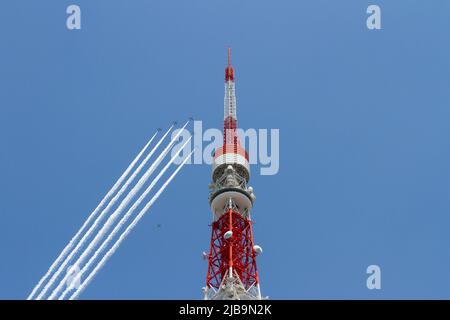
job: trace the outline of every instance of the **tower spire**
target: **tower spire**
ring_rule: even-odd
[[[236,145],[239,143],[236,132],[237,126],[236,102],[235,89],[235,78],[234,69],[231,64],[231,49],[232,48],[228,47],[228,63],[225,69],[225,84],[224,107],[224,146]]]
[[[234,70],[231,64],[231,47],[228,47],[228,63],[226,68],[225,69],[225,80],[226,82],[231,81],[235,82],[234,81]]]

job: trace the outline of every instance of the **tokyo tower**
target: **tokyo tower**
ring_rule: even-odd
[[[230,48],[228,48],[228,63],[225,69],[224,122],[223,141],[223,146],[215,150],[213,157],[212,172],[212,182],[209,186],[209,202],[212,212],[211,237],[209,254],[207,254],[208,264],[206,279],[206,285],[203,289],[205,300],[246,300],[261,299],[260,287],[256,262],[256,256],[263,251],[260,246],[254,245],[252,230],[251,209],[256,198],[253,192],[253,188],[248,185],[250,174],[249,157],[247,152],[241,145],[237,133],[236,99],[235,92],[235,74],[231,62]]]

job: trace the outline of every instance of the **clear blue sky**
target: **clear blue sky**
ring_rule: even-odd
[[[265,250],[258,260],[263,294],[275,298],[450,298],[450,251],[449,247],[450,201],[450,2],[444,0],[424,1],[315,1],[204,1],[114,1],[110,0],[32,1],[2,1],[0,17],[0,298],[25,298],[49,265],[157,127],[167,127],[170,122],[193,116],[204,121],[204,126],[221,128],[223,96],[223,70],[226,59],[226,45],[232,45],[237,77],[238,117],[242,128],[279,128],[281,140],[280,171],[276,176],[251,176],[257,199],[254,209],[254,237]],[[200,255],[209,245],[211,215],[207,203],[210,166],[186,166],[82,296],[86,298],[176,298],[200,299],[207,266]],[[368,31],[365,24],[367,5],[375,3],[382,8],[382,31]],[[65,26],[67,5],[78,4],[82,10],[82,31],[68,31]],[[365,269],[370,264],[379,264],[382,270],[382,290],[367,290]]]

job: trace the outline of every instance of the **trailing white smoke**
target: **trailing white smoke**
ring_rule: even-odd
[[[127,168],[97,206],[74,236],[72,238],[60,254],[52,264],[46,273],[39,281],[30,294],[27,298],[27,300],[32,299],[35,295],[41,288],[44,283],[73,247],[85,230],[91,223],[93,219],[97,216],[100,211],[109,200],[114,194],[136,164],[142,156],[156,136],[157,132],[155,133],[146,144]]]
[[[86,258],[111,227],[117,218],[122,212],[133,198],[137,194],[153,172],[170,150],[170,149],[178,139],[184,128],[188,125],[189,121],[188,120],[179,132],[174,136],[170,142],[145,173],[122,201],[117,208],[108,218],[101,229],[97,233],[94,238],[73,265],[80,267]],[[66,274],[51,294],[48,299],[54,299],[59,293],[64,285],[65,285],[70,274]],[[63,271],[63,265],[59,268]]]
[[[183,145],[164,167],[159,174],[155,177],[151,183],[146,189],[122,218],[113,230],[103,242],[100,247],[96,250],[94,254],[78,274],[78,278],[81,279],[82,275],[89,269],[99,255],[109,244],[134,212],[148,195],[153,188],[174,161],[178,156],[178,155],[183,149],[185,145],[190,142],[191,138],[190,136]],[[64,299],[69,292],[73,289],[73,285],[68,285],[66,289],[58,299],[60,300]],[[77,281],[73,281],[73,283],[77,283]]]
[[[72,295],[69,299],[72,300],[76,299],[85,289],[89,284],[98,272],[104,265],[107,261],[115,252],[123,241],[133,229],[161,194],[176,175],[181,169],[190,157],[194,151],[194,149],[183,161],[166,181],[152,198],[139,213],[132,222],[120,236],[111,248],[106,253],[96,266],[91,272],[86,279],[76,291]],[[75,278],[75,280],[80,279],[80,273]]]
[[[163,136],[147,155],[130,177],[126,180],[125,184],[121,187],[117,194],[113,197],[106,207],[96,219],[93,224],[83,236],[80,241],[76,246],[74,250],[68,255],[64,261],[53,275],[50,280],[44,288],[39,294],[36,299],[41,300],[47,292],[54,284],[59,276],[74,256],[80,249],[98,226],[102,219],[104,218],[120,197],[126,190],[136,177],[166,137],[170,132],[174,125],[172,125],[166,132]]]

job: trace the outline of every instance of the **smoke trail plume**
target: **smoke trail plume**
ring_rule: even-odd
[[[43,284],[54,271],[74,245],[79,239],[87,227],[98,214],[107,202],[111,198],[142,156],[156,136],[158,132],[155,133],[146,144],[127,168],[97,206],[74,236],[69,242],[63,250],[50,267],[46,273],[39,281],[30,294],[27,298],[28,301],[33,298],[36,293],[40,290]]]
[[[160,139],[158,142],[147,155],[137,168],[127,180],[117,193],[111,200],[106,207],[96,219],[93,224],[83,236],[80,241],[73,250],[66,258],[44,288],[39,294],[36,299],[41,300],[47,292],[54,284],[59,276],[70,261],[73,257],[80,249],[98,226],[101,221],[107,214],[121,196],[126,190],[136,177],[166,137],[170,132],[174,126],[173,124]]]
[[[72,295],[69,299],[74,300],[82,293],[98,272],[104,265],[107,261],[115,252],[123,241],[134,228],[140,220],[158,198],[172,180],[181,169],[190,157],[194,151],[194,149],[183,161],[179,166],[146,205],[139,213],[132,222],[120,236],[111,248],[107,252],[81,285]],[[75,277],[79,279],[80,274]]]
[[[189,124],[188,120],[179,132],[174,136],[170,142],[137,183],[127,195],[124,200],[120,203],[119,207],[109,216],[107,220],[91,242],[78,259],[74,264],[75,266],[79,266],[83,263],[86,258],[111,227],[117,218],[126,207],[132,199],[140,190],[144,184],[148,179],[155,169],[170,150],[170,149],[176,142],[183,131],[183,129]],[[51,294],[48,299],[54,299],[59,293],[66,282],[69,275],[67,273],[58,285]]]
[[[108,236],[103,242],[100,247],[96,250],[94,254],[89,260],[80,272],[78,278],[81,279],[82,275],[89,269],[99,255],[109,244],[134,212],[142,202],[147,196],[153,188],[177,157],[178,155],[183,149],[190,141],[191,137],[187,140],[165,166],[161,171],[153,180],[150,184],[138,199],[126,213]],[[66,296],[73,288],[72,286],[67,286],[67,287],[60,297],[57,299],[61,300],[65,298]]]

